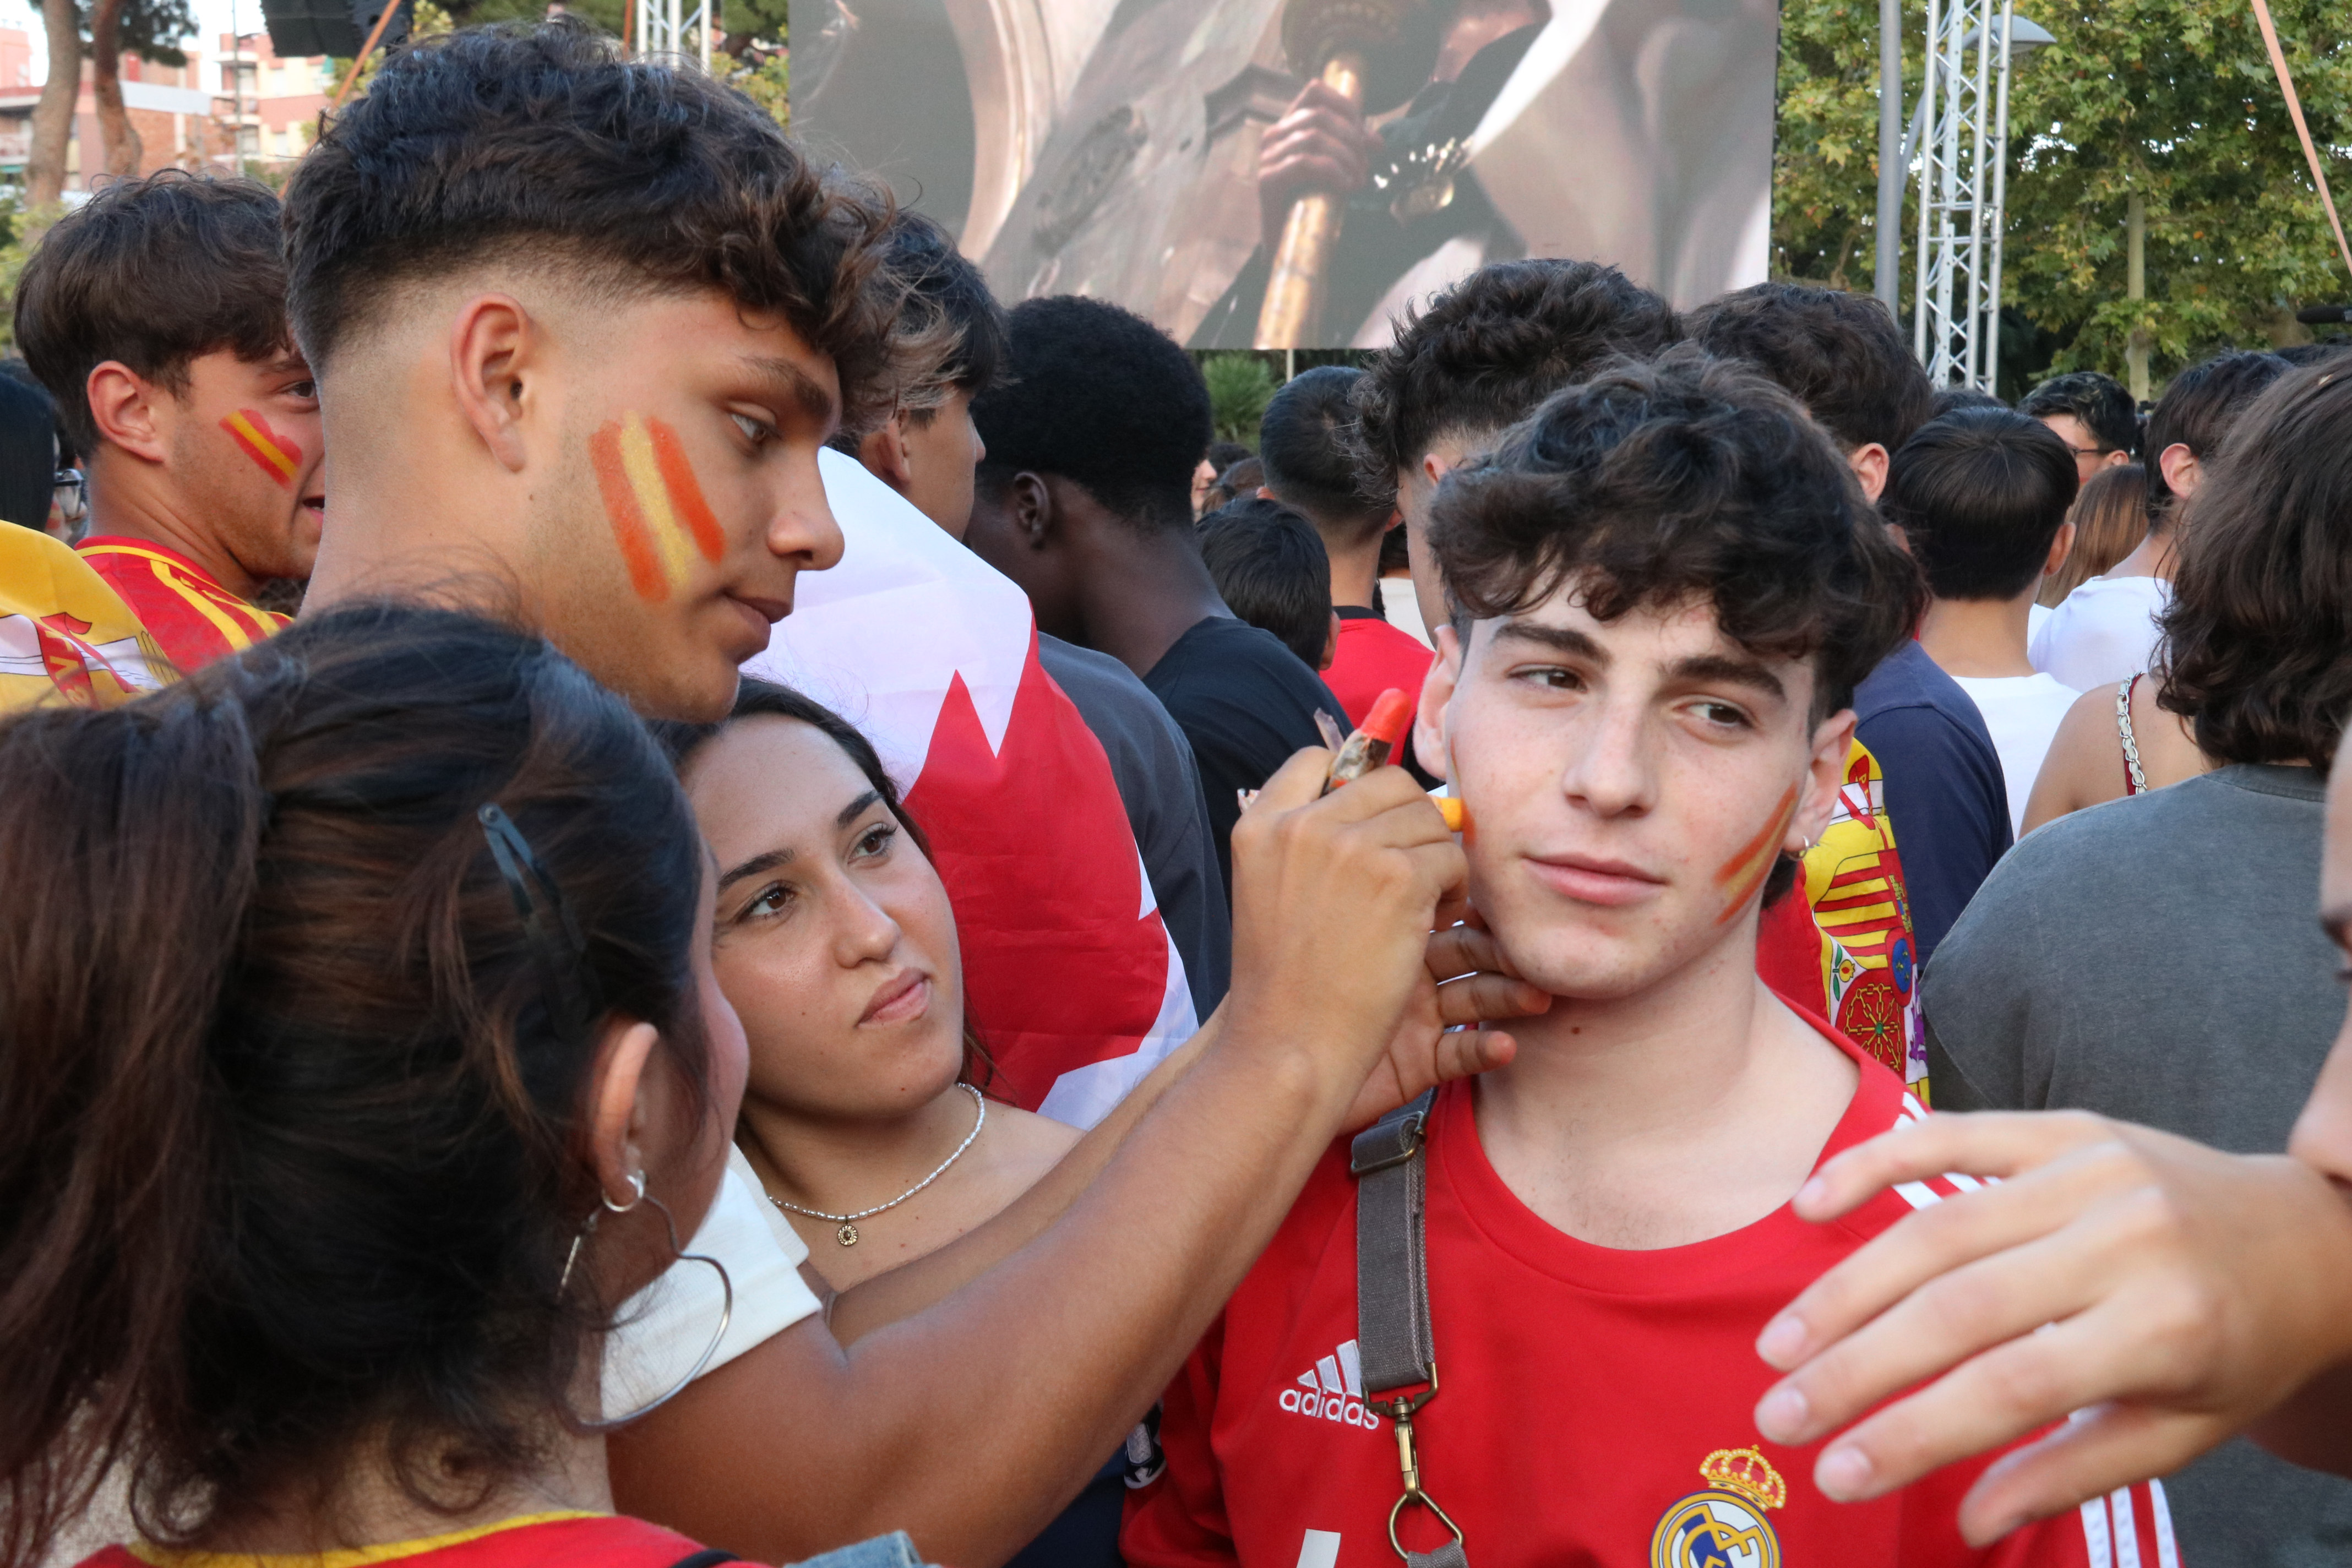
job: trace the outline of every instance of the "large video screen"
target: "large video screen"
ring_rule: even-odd
[[[1685,306],[1766,277],[1777,34],[1776,0],[792,0],[792,112],[795,134],[874,174],[952,232],[1004,300],[1078,292],[1123,303],[1193,347],[1374,347],[1389,341],[1393,318],[1484,262],[1526,255],[1605,259]]]

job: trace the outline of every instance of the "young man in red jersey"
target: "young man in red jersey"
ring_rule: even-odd
[[[1756,1359],[1755,1337],[1794,1288],[1943,1189],[1919,1183],[1824,1227],[1799,1222],[1788,1204],[1821,1160],[1922,1112],[1888,1068],[1776,999],[1754,973],[1759,900],[1832,815],[1853,729],[1852,688],[1910,625],[1918,588],[1838,454],[1791,399],[1751,373],[1681,349],[1563,390],[1438,492],[1430,536],[1459,613],[1424,689],[1418,737],[1465,802],[1472,899],[1517,972],[1557,998],[1548,1015],[1521,1023],[1513,1063],[1437,1092],[1420,1149],[1430,1355],[1401,1387],[1380,1375],[1381,1306],[1408,1289],[1409,1267],[1381,1272],[1386,1215],[1339,1144],[1165,1398],[1165,1475],[1131,1497],[1122,1554],[1138,1568],[1231,1562],[1381,1568],[1394,1558],[1483,1567],[1574,1562],[1632,1568],[2102,1564],[2175,1559],[2159,1496],[2132,1492],[2127,1508],[2033,1526],[1981,1552],[1963,1543],[1953,1518],[1973,1472],[1950,1471],[1872,1505],[1832,1504],[1814,1488],[1812,1451],[1760,1441],[1751,1411],[1774,1374]],[[1414,1492],[1401,1471],[1396,1411],[1408,1410]],[[1359,1289],[1359,1217],[1373,1267]]]
[[[289,330],[278,196],[257,181],[200,179],[169,169],[144,179],[111,184],[48,231],[28,262],[16,293],[15,328],[29,366],[49,390],[88,472],[89,523],[79,552],[125,602],[173,665],[184,672],[252,646],[289,619],[252,602],[265,582],[310,577],[324,516],[320,416],[312,374]]]

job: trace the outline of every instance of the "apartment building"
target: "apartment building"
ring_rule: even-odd
[[[214,124],[215,96],[205,87],[200,50],[193,41],[185,47],[188,63],[178,67],[158,65],[127,54],[121,59],[120,75],[127,117],[142,143],[140,174],[171,166],[195,168],[225,160],[229,148],[226,128]],[[31,114],[43,85],[33,78],[31,36],[24,27],[0,26],[0,184],[21,184],[30,151]],[[104,173],[90,62],[85,61],[68,152],[66,187],[70,194],[88,191],[91,176]]]

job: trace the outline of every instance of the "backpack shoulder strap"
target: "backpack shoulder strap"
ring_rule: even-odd
[[[1434,1354],[1429,1310],[1425,1253],[1425,1163],[1422,1144],[1434,1089],[1388,1114],[1352,1140],[1349,1167],[1358,1183],[1358,1340],[1366,1396],[1432,1382]]]
[[[1425,1256],[1425,1131],[1434,1089],[1389,1114],[1353,1139],[1349,1167],[1358,1183],[1358,1345],[1365,1405],[1387,1414],[1398,1441],[1403,1489],[1390,1513],[1388,1536],[1407,1568],[1467,1568],[1462,1532],[1422,1489],[1413,1416],[1438,1392]],[[1398,1525],[1409,1504],[1425,1508],[1453,1538],[1433,1552],[1410,1552],[1402,1542]],[[1375,1394],[1394,1394],[1384,1405],[1375,1405]],[[1427,1384],[1417,1395],[1396,1392]]]

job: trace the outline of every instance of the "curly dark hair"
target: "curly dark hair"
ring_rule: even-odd
[[[1684,345],[1651,362],[1620,361],[1551,395],[1487,456],[1449,472],[1433,502],[1430,540],[1462,616],[1479,618],[1525,613],[1574,577],[1581,605],[1599,619],[1700,598],[1712,604],[1724,635],[1755,654],[1810,660],[1817,675],[1816,716],[1849,706],[1854,687],[1899,644],[1926,605],[1917,567],[1894,542],[1847,465],[1799,404],[1755,371]]]
[[[1055,296],[1025,300],[1011,310],[1009,376],[973,402],[972,418],[988,450],[976,479],[995,495],[1021,470],[1061,476],[1080,485],[1105,508],[1142,530],[1192,527],[1192,483],[1213,434],[1210,397],[1200,371],[1188,353],[1151,322],[1108,301],[1074,296]]]
[[[93,453],[100,441],[85,394],[90,371],[110,359],[177,395],[186,393],[190,361],[225,348],[248,363],[265,362],[289,344],[278,196],[258,181],[195,176],[168,168],[145,178],[110,184],[49,229],[33,251],[16,287],[13,329],[28,367],[55,400],[64,432],[77,451]]]
[[[1935,414],[1933,388],[1888,310],[1874,297],[1791,283],[1766,282],[1728,293],[1691,311],[1685,320],[1690,339],[1716,355],[1747,361],[1792,395],[1848,451],[1874,442],[1893,453]]]
[[[2247,408],[2197,494],[2191,520],[2183,532],[2171,603],[2162,616],[2161,707],[2190,719],[2199,749],[2224,763],[2307,763],[2323,771],[2330,767],[2352,700],[2352,545],[2344,525],[2352,512],[2352,375],[2326,373],[2325,365],[2292,372]]]
[[[1612,355],[1648,356],[1683,335],[1672,308],[1664,298],[1634,283],[1615,267],[1592,262],[1538,258],[1482,267],[1406,318],[1391,346],[1372,355],[1354,393],[1359,416],[1356,461],[1359,489],[1374,504],[1391,503],[1398,473],[1415,465],[1437,440],[1451,434],[1494,434],[1525,417],[1545,397]]]
[[[542,25],[483,26],[422,40],[394,55],[362,99],[327,119],[318,142],[298,165],[284,201],[289,302],[295,334],[317,368],[383,319],[402,285],[491,261],[574,269],[593,288],[724,291],[748,310],[775,312],[838,367],[845,426],[865,427],[888,416],[906,373],[891,330],[904,289],[882,261],[893,206],[886,192],[808,161],[771,117],[741,95],[693,69],[623,60],[585,24],[561,18]]]

